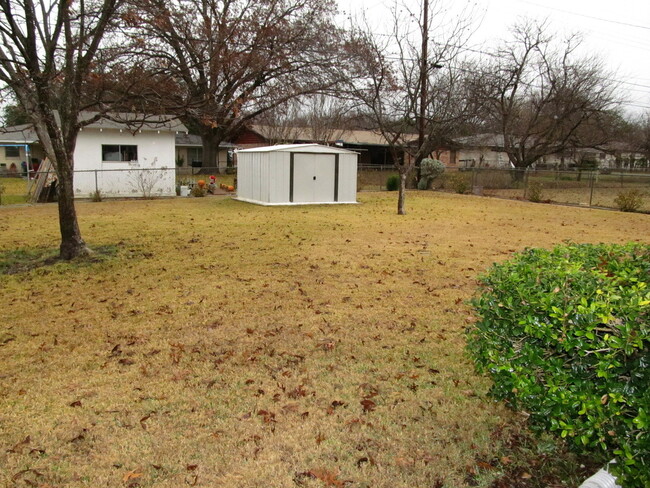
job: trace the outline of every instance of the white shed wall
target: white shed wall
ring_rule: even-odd
[[[272,169],[269,180],[270,190],[270,197],[268,202],[277,204],[289,202],[290,190],[290,153],[280,152],[269,153],[270,165]]]
[[[339,154],[339,177],[338,198],[340,203],[356,203],[357,187],[357,177],[358,173],[357,166],[357,154]]]
[[[291,172],[291,154],[294,153],[294,203],[356,203],[357,177],[357,155],[348,153],[338,153],[339,160],[338,201],[334,202],[334,193],[333,170],[328,172],[330,180],[324,183],[324,187],[331,188],[331,195],[321,201],[315,202],[308,199],[301,200],[301,179],[303,175],[298,167],[310,156],[306,152],[312,152],[314,161],[327,159],[328,167],[330,160],[333,169],[335,149],[329,148],[322,152],[318,152],[318,147],[311,146],[305,149],[297,148],[293,151],[281,150],[276,151],[268,150],[256,152],[240,151],[238,155],[237,172],[237,195],[240,200],[256,203],[275,205],[292,204],[290,200]],[[321,183],[326,172],[316,169],[317,179]]]
[[[74,155],[75,161],[74,189],[76,197],[86,198],[97,189],[106,197],[142,197],[142,191],[138,186],[138,179],[143,178],[145,182],[151,182],[152,188],[151,194],[157,196],[175,196],[175,133],[167,131],[149,131],[133,134],[127,131],[120,132],[115,129],[106,129],[102,131],[95,129],[84,129],[79,134]],[[128,162],[102,162],[102,145],[137,145],[138,161],[134,163]],[[145,168],[149,171],[138,171]]]

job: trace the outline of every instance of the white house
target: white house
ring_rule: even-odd
[[[83,128],[79,134],[74,156],[75,162],[74,190],[77,197],[86,198],[97,189],[104,196],[110,197],[125,196],[175,196],[175,137],[178,132],[188,132],[178,120],[168,116],[148,117],[144,118],[135,114],[114,114],[109,118],[103,118]],[[83,113],[81,117],[91,117],[91,113]]]
[[[237,151],[237,199],[244,201],[265,205],[320,204],[356,203],[357,175],[357,153],[345,149],[315,144],[295,144],[260,147]]]
[[[75,169],[74,176],[74,190],[76,198],[87,198],[96,191],[108,197],[175,196],[175,134],[188,131],[178,120],[170,116],[145,117],[137,114],[107,114],[107,116],[82,128],[78,136],[74,154]],[[0,133],[0,144],[15,144],[19,149],[19,155],[23,156],[25,148],[29,148],[27,157],[32,159],[44,156],[33,128],[26,126],[18,128],[7,128]],[[96,114],[89,112],[82,112],[79,118],[88,120]]]

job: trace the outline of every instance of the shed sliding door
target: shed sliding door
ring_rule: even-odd
[[[330,154],[312,154],[294,153],[292,156],[292,202],[299,203],[319,203],[332,202],[336,201],[336,155]]]

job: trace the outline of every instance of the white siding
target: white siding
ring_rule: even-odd
[[[356,203],[357,183],[357,154],[339,154],[339,174],[338,201],[341,203]]]
[[[105,196],[110,197],[144,196],[138,181],[143,181],[146,186],[152,185],[152,196],[175,196],[175,133],[168,131],[144,131],[135,135],[125,130],[121,132],[116,129],[107,129],[100,131],[96,129],[84,129],[79,134],[74,155],[75,163],[74,189],[76,197],[86,198],[97,189]],[[138,149],[138,162],[102,162],[102,145],[135,145]]]
[[[280,152],[269,153],[270,168],[269,185],[269,203],[285,203],[289,201],[290,191],[290,153]]]

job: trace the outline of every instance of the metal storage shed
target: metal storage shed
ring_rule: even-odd
[[[270,146],[237,151],[237,198],[243,201],[265,205],[320,204],[356,203],[357,177],[357,153],[344,149],[314,144],[297,144]]]

